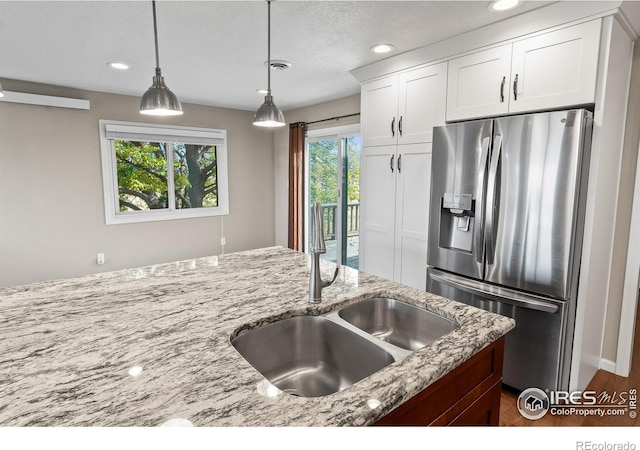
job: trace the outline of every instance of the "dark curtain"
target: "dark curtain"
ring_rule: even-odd
[[[305,131],[306,125],[303,121],[290,124],[289,145],[289,225],[288,244],[289,248],[300,251],[304,250],[303,244],[304,230],[304,157]]]

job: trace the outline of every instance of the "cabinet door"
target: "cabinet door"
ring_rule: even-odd
[[[446,82],[447,62],[414,70],[400,75],[399,79],[398,134],[398,143],[403,144],[427,142],[433,142],[433,126],[444,125],[446,104]]]
[[[446,119],[450,121],[505,114],[508,112],[509,88],[511,84],[511,44],[501,46],[461,57],[449,61],[448,71],[447,108]]]
[[[397,114],[398,94],[398,76],[391,76],[381,79],[366,83],[362,85],[361,94],[361,127],[362,147],[397,144],[397,127],[399,118]]]
[[[512,72],[513,81],[510,90],[510,112],[519,112],[590,103],[595,102],[595,94],[601,21],[597,20],[523,40],[513,43]]]
[[[376,147],[363,147],[361,153],[361,175],[360,194],[361,198],[360,237],[360,270],[392,280],[394,273],[394,231],[396,170],[396,145]]]
[[[431,143],[420,144],[403,145],[398,147],[396,194],[395,252],[395,265],[394,280],[403,284],[426,291],[426,273],[431,174]]]

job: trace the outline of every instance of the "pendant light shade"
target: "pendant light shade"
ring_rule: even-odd
[[[267,63],[268,79],[267,95],[265,97],[265,101],[258,109],[255,114],[253,124],[257,126],[266,127],[279,127],[285,125],[285,119],[282,112],[274,102],[271,93],[270,79],[271,71],[270,42],[270,25],[271,21],[270,17],[271,1],[267,0],[268,8],[268,59]]]
[[[162,78],[160,68],[156,68],[156,74],[153,78],[153,84],[144,94],[141,100],[140,113],[150,115],[179,115],[183,113],[181,105],[174,93],[165,85],[163,76]]]
[[[181,104],[173,92],[165,85],[159,64],[159,57],[157,31],[156,12],[155,0],[152,1],[156,63],[155,74],[152,86],[146,91],[142,97],[140,107],[140,113],[148,115],[156,115],[163,116],[183,114]]]
[[[271,95],[267,94],[264,102],[255,113],[254,121],[253,124],[257,126],[266,127],[277,127],[286,125],[283,113],[275,104]]]

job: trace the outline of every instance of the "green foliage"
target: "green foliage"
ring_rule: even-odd
[[[346,138],[347,168],[347,203],[359,202],[360,198],[359,183],[360,185],[360,156],[361,140],[360,136]]]
[[[337,203],[337,160],[338,148],[337,141],[329,140],[323,140],[321,141],[314,141],[309,143],[309,195],[312,203],[318,202],[322,204],[326,204]]]
[[[174,179],[176,198],[176,209],[198,207],[217,207],[217,170],[216,147],[185,144],[174,144]]]
[[[167,208],[168,204],[167,172],[166,155],[166,144],[160,143],[138,142],[115,140],[116,147],[117,167],[120,204],[120,211],[159,209]]]
[[[176,209],[217,206],[217,166],[215,146],[208,146],[185,144],[174,144],[115,140],[120,206],[120,211],[159,209],[166,209],[169,205],[167,166],[167,148],[173,148],[173,178]]]
[[[312,203],[317,202],[324,204],[336,204],[337,200],[338,140],[326,140],[309,142],[309,196]],[[346,166],[343,173],[347,179],[347,202],[358,202],[360,197],[359,191],[360,173],[360,136],[346,138]]]

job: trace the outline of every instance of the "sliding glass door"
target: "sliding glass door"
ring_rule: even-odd
[[[323,228],[327,252],[322,258],[358,269],[359,249],[359,210],[360,138],[357,125],[329,129],[307,132],[305,163],[306,181],[305,249],[309,250],[312,236],[311,209],[314,203],[320,203],[322,208]]]

